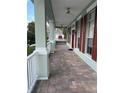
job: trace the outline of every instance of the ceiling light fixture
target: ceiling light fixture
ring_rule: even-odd
[[[70,14],[70,8],[68,8],[70,7],[66,8],[66,14]]]

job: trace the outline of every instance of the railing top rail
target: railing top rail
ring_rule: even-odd
[[[51,44],[49,43],[51,42],[47,42],[47,45]]]
[[[29,59],[36,54],[36,51],[34,49],[33,53],[32,53],[27,57],[27,61]]]
[[[27,61],[29,59],[37,53],[36,49],[35,51],[34,49],[33,53],[32,53],[27,57]],[[50,45],[50,42],[47,42],[47,46]]]

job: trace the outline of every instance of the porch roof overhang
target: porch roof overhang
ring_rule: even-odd
[[[91,6],[95,1],[96,3],[96,0],[46,0],[46,20],[53,20],[55,24],[56,27],[59,27],[64,26],[62,27],[67,26],[69,26],[73,24],[74,22],[78,20],[87,13],[87,8]],[[70,7],[70,12],[68,15],[66,12],[68,7],[69,9]],[[34,2],[34,0],[30,0],[33,2]]]
[[[55,19],[56,26],[61,26],[59,27],[64,26],[68,26],[70,25],[75,21],[79,19],[80,16],[81,18],[81,16],[86,14],[86,9],[97,0],[50,0],[52,4],[52,7]],[[67,8],[70,8],[70,12],[69,14],[65,13],[67,12]]]

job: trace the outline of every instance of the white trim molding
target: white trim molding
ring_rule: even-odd
[[[71,48],[71,46],[67,41],[66,45],[70,48]]]
[[[39,77],[38,80],[48,80],[48,77]]]
[[[75,47],[74,51],[82,60],[90,66],[93,70],[97,72],[97,66],[96,62],[89,57],[84,54],[81,52],[76,48]]]
[[[82,53],[83,52],[80,52],[78,48],[74,48],[74,52],[86,63],[95,71],[97,72],[97,66],[96,62],[89,57],[87,55]],[[71,45],[68,43],[65,44],[70,48],[71,48]]]
[[[87,13],[97,6],[97,1],[96,1],[89,7],[88,7],[86,11],[87,11]]]

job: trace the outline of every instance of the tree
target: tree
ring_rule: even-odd
[[[35,35],[31,32],[27,31],[27,43],[30,45],[35,43]]]
[[[27,33],[27,44],[31,44],[30,45],[35,43],[35,24],[32,20],[32,22],[28,23],[27,28],[28,28]]]
[[[33,21],[27,24],[29,25],[27,26],[28,30],[29,31],[33,33],[35,33],[35,23]]]

